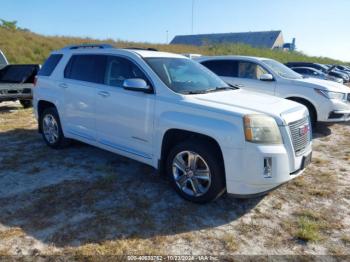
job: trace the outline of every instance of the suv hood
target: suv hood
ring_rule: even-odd
[[[297,85],[302,86],[306,86],[311,88],[315,88],[323,90],[335,92],[350,93],[350,88],[349,88],[342,84],[336,82],[325,80],[313,78],[308,78],[304,79],[293,80]]]
[[[273,96],[248,91],[239,89],[241,90],[237,90],[216,92],[191,96],[192,101],[202,105],[221,110],[229,111],[233,113],[238,113],[242,115],[247,114],[265,114],[274,118],[279,125],[283,125],[301,119],[303,116],[308,115],[306,107],[298,103]]]

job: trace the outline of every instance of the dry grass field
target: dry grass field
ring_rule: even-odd
[[[9,62],[14,64],[19,63],[37,63],[42,64],[53,50],[61,49],[65,45],[95,43],[107,43],[119,48],[131,47],[148,48],[155,48],[162,51],[177,53],[193,53],[207,55],[244,55],[266,57],[274,59],[284,63],[292,61],[300,61],[315,62],[327,64],[343,64],[344,62],[325,57],[312,57],[297,51],[295,52],[286,52],[275,50],[259,48],[254,48],[250,46],[239,44],[233,44],[196,47],[197,46],[185,45],[151,44],[152,43],[130,42],[110,39],[100,40],[89,38],[68,37],[60,36],[46,36],[22,30],[10,30],[0,26],[0,48],[8,58]]]
[[[350,125],[319,126],[314,135],[314,162],[301,177],[282,186],[264,197],[245,200],[225,196],[217,201],[206,205],[198,205],[187,202],[178,197],[166,180],[156,175],[155,171],[140,163],[79,143],[60,151],[49,149],[43,142],[36,130],[36,123],[31,110],[23,110],[18,103],[1,103],[0,111],[0,255],[65,255],[77,259],[93,255],[160,254],[186,255],[207,254],[213,255],[228,254],[313,254],[350,255]]]

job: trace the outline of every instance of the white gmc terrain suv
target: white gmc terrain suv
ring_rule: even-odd
[[[117,49],[107,45],[71,46],[52,53],[39,73],[34,94],[34,105],[40,131],[46,143],[53,148],[60,148],[70,139],[78,140],[122,155],[142,162],[164,171],[170,179],[176,191],[187,200],[202,203],[215,199],[226,191],[231,194],[247,196],[264,193],[300,175],[311,160],[312,145],[309,118],[306,107],[297,103],[271,96],[253,93],[229,86],[205,67],[183,56],[155,51],[132,49]]]
[[[350,120],[350,88],[342,84],[325,80],[308,78],[304,78],[299,74],[290,69],[284,65],[274,60],[265,58],[241,56],[218,56],[216,57],[196,57],[195,59],[202,64],[221,77],[226,82],[234,85],[238,85],[243,89],[273,95],[295,101],[304,105],[308,108],[312,123],[321,122],[340,122]]]

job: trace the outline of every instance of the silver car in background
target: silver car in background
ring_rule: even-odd
[[[343,84],[344,83],[343,79],[327,74],[321,71],[314,68],[308,67],[292,67],[291,69],[304,77],[316,78],[319,79],[332,81]]]

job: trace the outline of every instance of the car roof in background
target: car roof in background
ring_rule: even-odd
[[[303,67],[295,66],[297,67],[292,67],[292,69],[306,69],[314,71],[321,71],[316,69],[315,68],[309,67]]]
[[[258,61],[267,60],[273,60],[273,59],[261,57],[247,56],[246,56],[227,55],[223,56],[206,56],[196,57],[192,59],[199,61],[217,60],[231,60],[229,59],[236,60],[240,60],[238,59],[247,60],[260,60]]]

